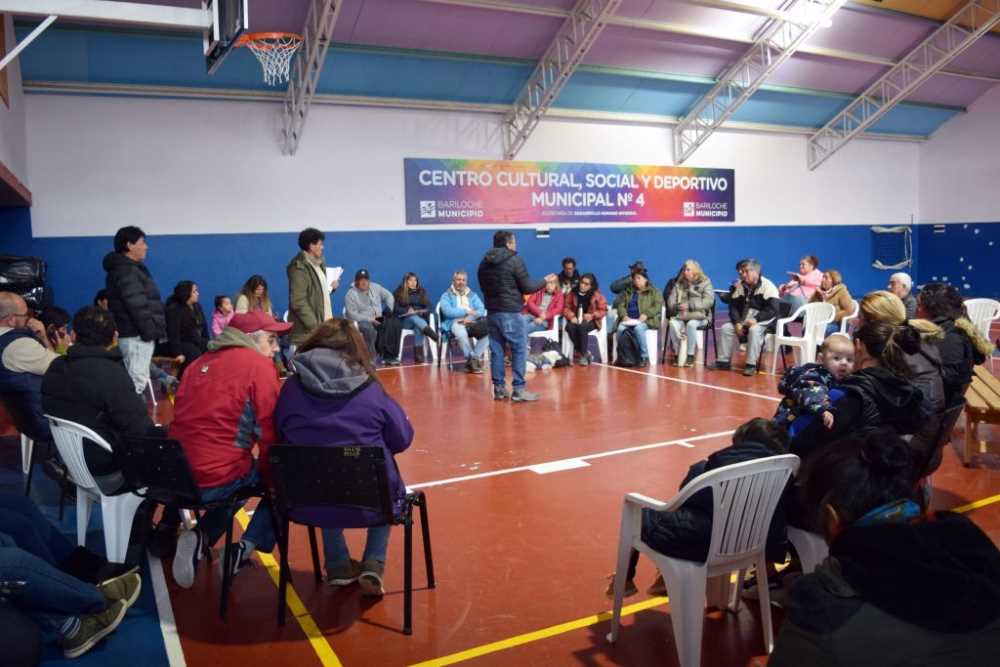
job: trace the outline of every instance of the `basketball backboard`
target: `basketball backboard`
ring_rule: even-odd
[[[203,0],[201,5],[212,13],[212,27],[204,34],[204,50],[208,74],[213,74],[224,59],[235,46],[238,39],[243,32],[248,29],[248,0]]]

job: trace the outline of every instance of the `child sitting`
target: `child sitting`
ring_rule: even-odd
[[[819,363],[812,363],[794,367],[787,371],[778,386],[778,390],[784,397],[773,418],[775,423],[787,428],[799,417],[809,415],[814,416],[821,415],[824,426],[828,429],[833,428],[834,418],[830,391],[853,371],[854,361],[854,347],[850,338],[841,334],[834,334],[825,339],[820,349]]]
[[[213,337],[219,336],[228,325],[234,314],[234,310],[232,302],[228,296],[222,295],[217,295],[214,300],[215,307],[212,318],[211,330]]]

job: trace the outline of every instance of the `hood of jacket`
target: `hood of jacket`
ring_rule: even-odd
[[[236,328],[227,326],[220,335],[208,342],[207,347],[208,351],[218,351],[227,347],[243,347],[252,349],[257,351],[257,347],[253,339],[250,335],[243,332]]]
[[[1000,618],[1000,553],[987,536],[964,516],[948,512],[940,512],[910,524],[882,524],[848,528],[831,543],[831,562],[835,561],[834,575],[839,574],[860,597],[893,616],[934,632],[968,632],[980,629]]]
[[[516,255],[516,253],[505,247],[500,248],[493,248],[487,251],[482,262],[493,265],[499,265]]]
[[[865,402],[872,402],[884,420],[888,422],[909,422],[921,414],[923,397],[921,390],[908,380],[883,367],[871,367],[856,372],[848,376],[841,384],[842,389],[856,394]]]
[[[145,265],[132,259],[121,253],[112,251],[107,254],[102,261],[102,265],[105,271],[110,273],[116,271],[133,268],[135,268],[149,274],[149,272]]]
[[[373,381],[364,367],[354,362],[349,361],[335,350],[323,348],[316,348],[294,356],[290,362],[304,390],[315,396],[326,399],[347,399],[369,385]]]

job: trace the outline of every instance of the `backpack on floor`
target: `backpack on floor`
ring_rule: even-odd
[[[615,363],[616,366],[625,367],[634,367],[639,365],[640,359],[640,351],[638,343],[635,337],[634,328],[629,327],[625,329],[619,337],[617,347],[617,357]]]
[[[543,352],[544,356],[550,359],[554,368],[558,368],[565,367],[570,365],[570,361],[562,352],[561,347],[558,342],[546,339],[543,345]]]

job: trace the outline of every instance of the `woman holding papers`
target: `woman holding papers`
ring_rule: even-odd
[[[429,313],[429,302],[426,291],[420,284],[416,273],[408,272],[403,277],[394,294],[394,314],[401,320],[402,328],[414,331],[414,363],[424,363],[424,336],[438,342],[438,334],[428,325]]]

